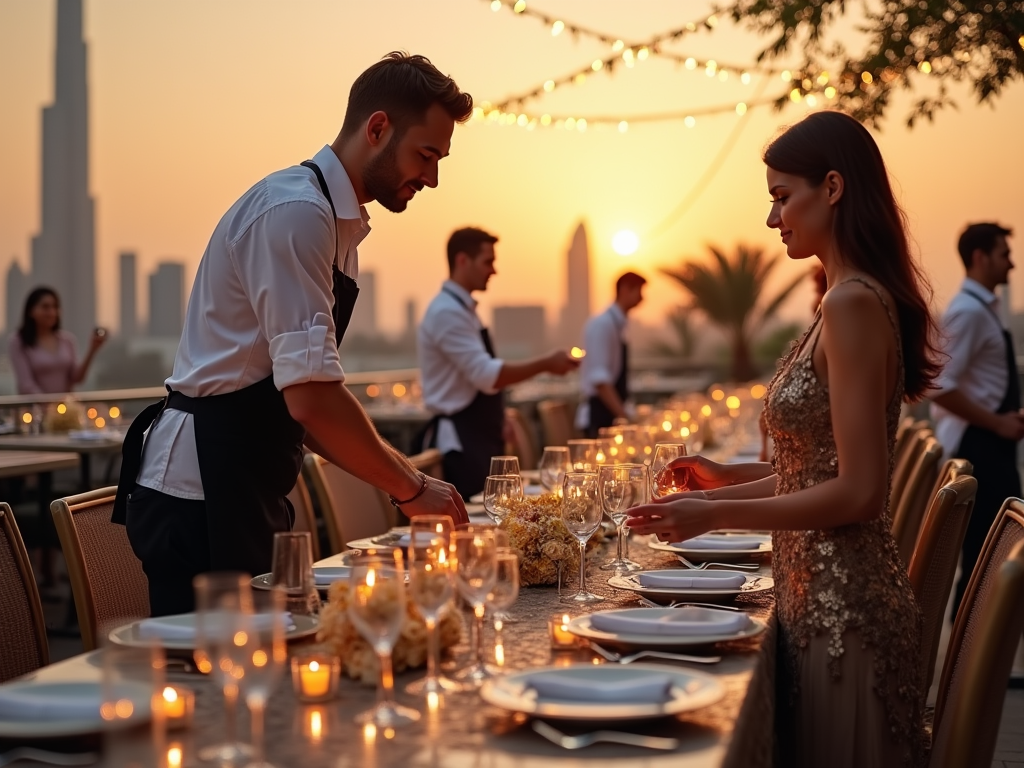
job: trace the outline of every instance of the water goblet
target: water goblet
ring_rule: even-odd
[[[490,462],[489,475],[520,475],[520,468],[518,456],[504,455],[502,456],[492,456]]]
[[[566,475],[563,485],[563,499],[561,507],[561,516],[566,529],[577,539],[580,549],[580,563],[579,586],[576,593],[562,598],[563,602],[570,602],[578,604],[587,604],[604,601],[604,598],[587,591],[585,582],[586,560],[586,546],[587,542],[600,525],[604,513],[598,496],[598,474],[591,472],[571,472]]]
[[[495,535],[494,530],[480,530],[478,526],[470,526],[476,530],[460,530],[453,532],[451,539],[451,551],[455,565],[455,576],[458,592],[473,610],[471,663],[455,676],[466,691],[477,688],[495,673],[484,663],[482,642],[483,624],[488,596],[497,580],[497,567]]]
[[[603,508],[615,524],[617,533],[616,557],[599,567],[603,570],[612,570],[620,573],[641,570],[642,566],[625,558],[623,552],[625,533],[624,523],[628,517],[628,509],[649,501],[649,468],[643,464],[622,464],[601,467],[598,474],[599,492]]]
[[[500,631],[502,624],[517,622],[507,612],[515,602],[519,593],[519,565],[518,556],[509,547],[498,547],[496,554],[496,579],[495,584],[488,595],[488,607],[492,609],[496,631]]]
[[[522,478],[519,474],[513,475],[491,475],[486,478],[483,496],[485,510],[490,518],[496,523],[500,523],[508,514],[513,503],[522,500],[524,495]]]
[[[565,473],[571,470],[571,465],[569,453],[569,448],[560,446],[556,447],[544,447],[542,456],[539,463],[539,471],[541,483],[548,492],[560,494]]]
[[[652,495],[657,498],[689,490],[688,486],[689,470],[685,468],[671,469],[671,463],[676,459],[687,455],[686,446],[682,443],[658,443],[655,448],[654,456],[650,470],[651,475]]]
[[[318,615],[320,608],[320,598],[315,583],[312,567],[313,562],[310,532],[279,532],[274,534],[272,561],[271,585],[282,589],[286,600],[285,610],[297,615]]]
[[[288,654],[285,634],[291,621],[290,614],[285,611],[287,596],[282,588],[274,587],[254,596],[254,612],[237,614],[238,623],[232,641],[243,650],[242,659],[236,670],[240,691],[251,713],[251,728],[254,756],[245,768],[275,768],[264,758],[264,724],[266,707],[270,697],[281,680]]]
[[[592,472],[596,471],[596,455],[597,449],[596,440],[590,439],[574,439],[567,442],[568,446],[571,466],[570,471],[577,472]]]

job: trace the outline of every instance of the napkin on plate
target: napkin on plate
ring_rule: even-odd
[[[615,681],[593,679],[560,671],[531,674],[526,681],[526,687],[535,691],[540,699],[604,703],[662,703],[670,699],[671,677],[657,673],[638,675],[631,679]]]
[[[707,534],[680,542],[674,542],[671,546],[678,549],[693,550],[758,550],[764,542],[766,538],[758,536]]]
[[[419,531],[417,534],[417,546],[428,546],[438,540],[437,536],[429,531]],[[407,532],[398,537],[394,542],[395,546],[406,548],[412,543],[412,536],[411,532]]]
[[[138,626],[138,634],[141,639],[188,641],[197,640],[197,626],[198,618],[196,614],[181,614],[183,615],[152,618],[141,621]],[[229,624],[226,617],[213,615],[204,626],[213,637],[234,626]],[[251,617],[253,628],[260,632],[273,628],[274,617],[269,614],[256,614]],[[284,617],[286,632],[296,627],[290,613],[285,612]],[[181,616],[190,616],[192,620],[186,623],[181,621]]]
[[[0,719],[26,721],[55,720],[98,720],[102,698],[101,690],[98,684],[86,684],[79,686],[59,686],[61,687],[24,685],[7,687],[0,686]]]
[[[669,570],[661,572],[643,572],[637,575],[640,586],[654,588],[691,589],[739,589],[746,581],[746,577],[742,574],[737,573],[706,571]]]
[[[316,586],[324,587],[329,586],[336,581],[347,579],[351,571],[351,566],[321,566],[313,568],[314,580]]]
[[[687,606],[668,610],[662,615],[647,613],[652,609],[632,609],[594,613],[590,617],[590,625],[599,631],[622,634],[681,636],[726,635],[742,631],[750,625],[748,614],[693,606]]]

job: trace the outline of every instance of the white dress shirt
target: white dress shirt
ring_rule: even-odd
[[[586,354],[581,362],[579,371],[581,391],[584,399],[578,407],[575,421],[577,429],[585,429],[589,424],[590,413],[589,398],[596,396],[598,386],[602,384],[614,385],[620,374],[623,363],[622,347],[627,320],[625,311],[614,301],[605,311],[590,318],[584,328],[584,347]]]
[[[959,293],[953,298],[942,319],[943,351],[949,358],[936,382],[936,389],[939,394],[957,390],[982,408],[994,413],[1002,401],[1008,384],[1008,375],[1003,327],[999,319],[999,298],[973,279],[965,278]],[[933,402],[930,408],[937,438],[942,445],[947,458],[954,456],[968,425],[967,421],[955,415]]]
[[[424,407],[433,414],[452,415],[468,407],[479,392],[496,394],[495,384],[503,366],[503,360],[489,356],[480,334],[483,326],[476,312],[477,303],[469,292],[453,281],[446,279],[441,290],[428,307],[417,331],[417,350]],[[452,421],[442,418],[438,424],[436,447],[443,453],[463,450]]]
[[[298,165],[270,174],[247,191],[219,221],[199,266],[188,304],[181,338],[167,386],[192,398],[235,392],[272,376],[277,389],[312,381],[344,381],[333,318],[333,270],[336,242],[338,267],[354,280],[358,275],[357,246],[369,232],[368,215],[359,203],[343,165],[328,145],[312,158],[323,173],[338,215],[336,220],[312,170]],[[204,499],[192,414],[167,408],[147,432],[138,484],[179,498],[199,500]]]

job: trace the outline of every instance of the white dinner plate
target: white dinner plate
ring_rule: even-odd
[[[649,541],[648,546],[653,549],[680,555],[692,561],[701,561],[734,562],[747,558],[772,552],[771,534],[766,534],[721,532],[713,534],[727,540],[731,536],[742,536],[748,539],[753,535],[762,540],[756,548],[747,547],[732,549],[693,549],[679,546],[679,543],[669,543],[653,538]]]
[[[104,721],[99,712],[103,697],[101,682],[44,682],[24,681],[9,683],[2,687],[7,690],[23,690],[43,699],[52,699],[56,704],[75,698],[96,700],[96,713],[94,717],[56,717],[52,715],[14,720],[0,718],[0,738],[22,739],[35,738],[53,738],[86,735],[113,728],[129,728],[148,721],[151,717],[149,688],[141,683],[123,682],[119,684],[119,694],[133,703],[132,714],[127,718],[111,721]]]
[[[264,591],[269,591],[272,585],[271,582],[272,574],[268,573],[253,577],[250,582],[253,589]],[[315,584],[317,590],[322,593],[326,593],[332,584]],[[345,580],[348,574],[346,571],[345,575],[339,577],[339,580]],[[336,566],[339,568],[345,568],[350,570],[349,566]],[[314,577],[317,569],[318,568],[314,567]]]
[[[655,601],[688,600],[698,602],[723,602],[741,594],[762,592],[775,586],[773,578],[757,574],[721,569],[711,573],[737,574],[745,577],[745,583],[738,588],[720,589],[702,589],[686,588],[682,589],[663,587],[646,587],[640,584],[638,576],[642,571],[631,574],[611,576],[608,580],[608,584],[615,588],[634,592]],[[653,573],[664,573],[670,569],[650,570]],[[678,569],[682,572],[687,569]]]
[[[715,703],[724,696],[724,688],[716,678],[708,674],[676,667],[635,664],[624,666],[613,664],[579,664],[566,667],[548,667],[515,673],[486,681],[480,691],[481,698],[493,705],[509,711],[521,712],[540,717],[558,719],[582,719],[598,722],[656,718],[699,709]],[[656,703],[638,703],[575,701],[541,698],[528,685],[529,677],[533,674],[558,671],[587,681],[614,683],[636,680],[638,676],[648,674],[670,677],[672,684],[669,701]]]
[[[109,639],[115,644],[128,647],[149,647],[155,643],[167,650],[195,651],[195,640],[187,639],[159,639],[155,640],[139,636],[138,627],[142,620],[137,620],[113,630],[109,634]],[[292,615],[292,620],[294,627],[285,633],[286,640],[295,640],[313,635],[318,631],[320,625],[317,617],[298,615]],[[165,620],[184,626],[194,626],[196,619],[196,613],[188,613],[172,617],[165,617]]]
[[[641,649],[670,648],[682,648],[700,646],[721,642],[744,639],[758,635],[765,630],[767,625],[763,620],[749,616],[750,622],[748,627],[738,632],[718,635],[666,635],[613,633],[599,630],[592,626],[591,615],[583,615],[572,619],[567,627],[572,634],[596,642]],[[657,618],[679,609],[669,608],[637,608],[623,610],[646,617]]]

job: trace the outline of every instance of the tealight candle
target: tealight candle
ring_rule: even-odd
[[[586,353],[582,348],[576,347],[575,346],[571,348],[570,353],[571,357],[577,359],[581,359],[585,357]]]
[[[549,628],[552,647],[558,649],[567,649],[576,647],[577,642],[576,638],[569,630],[568,625],[571,617],[567,614],[553,616],[549,621]]]
[[[323,655],[293,656],[292,663],[292,673],[294,690],[300,700],[308,702],[323,701],[334,697],[336,693],[340,668],[340,660],[336,657]]]
[[[164,687],[160,697],[167,728],[170,730],[188,727],[191,723],[193,715],[195,702],[195,696],[192,690],[183,686],[169,685]]]

